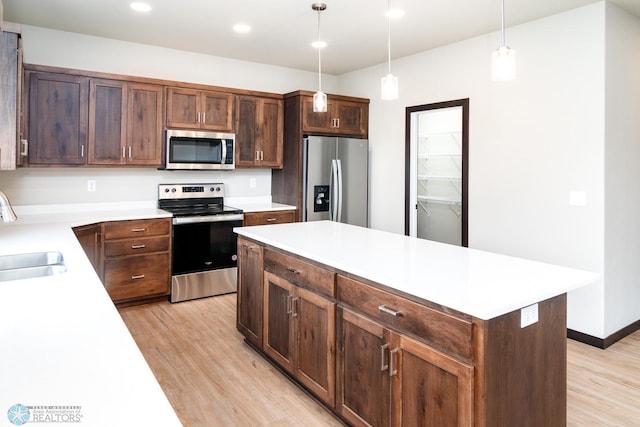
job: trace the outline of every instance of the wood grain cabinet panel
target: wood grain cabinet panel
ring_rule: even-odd
[[[103,283],[112,300],[117,303],[127,303],[169,295],[170,291],[171,269],[171,218],[159,218],[108,222],[102,223]]]
[[[324,402],[332,408],[335,404],[335,303],[317,294],[297,286],[283,278],[268,272],[264,272],[264,351],[268,355]]]
[[[96,224],[91,224],[83,226],[74,227],[73,230],[86,255],[99,277],[102,277],[101,248],[102,247],[101,242],[102,237],[100,223]]]
[[[127,134],[126,120],[127,100],[127,82],[97,79],[91,79],[90,84],[89,119],[88,158],[88,164],[97,165],[114,165],[126,163],[125,151]]]
[[[243,226],[266,225],[295,222],[295,210],[287,210],[281,211],[279,211],[245,212]]]
[[[263,321],[263,249],[261,246],[251,242],[241,237],[238,237],[238,252],[239,256],[238,263],[237,318],[237,329],[253,344],[262,350],[263,344],[263,331],[262,327]]]
[[[231,93],[197,90],[185,88],[177,88],[169,87],[167,91],[167,126],[171,128],[198,129],[225,132],[233,132],[234,104],[235,95]]]
[[[14,170],[18,164],[17,147],[18,147],[20,98],[21,97],[22,65],[21,37],[19,33],[9,32],[6,27],[4,31],[0,31],[0,170]]]
[[[29,85],[28,106],[28,163],[35,165],[82,165],[86,163],[87,136],[88,124],[89,78],[81,76],[47,73],[33,73],[29,72],[25,75]]]
[[[127,93],[127,136],[125,157],[127,165],[150,166],[162,166],[163,131],[163,113],[164,107],[162,86],[149,84],[129,83]]]
[[[302,128],[304,132],[324,134],[335,134],[365,138],[368,136],[368,103],[344,100],[328,95],[328,105],[327,112],[321,113],[313,111],[313,98],[309,96],[301,97],[302,107]]]
[[[250,96],[237,96],[236,142],[236,167],[281,168],[283,163],[283,134],[284,124],[283,101],[279,99]]]
[[[265,270],[273,273],[291,282],[308,288],[330,297],[335,297],[335,274],[331,271],[294,257],[267,249],[264,252],[264,266]]]

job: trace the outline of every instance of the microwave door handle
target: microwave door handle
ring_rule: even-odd
[[[224,164],[226,160],[227,156],[227,143],[226,139],[223,139],[222,142],[222,153],[221,157],[220,164]]]

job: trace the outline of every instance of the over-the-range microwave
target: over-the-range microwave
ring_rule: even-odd
[[[210,170],[214,169],[229,170],[234,169],[235,134],[200,131],[166,129],[166,157],[165,168],[180,170]]]

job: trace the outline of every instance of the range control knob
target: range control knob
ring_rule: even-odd
[[[219,192],[221,191],[221,188],[220,187],[216,187],[216,191]]]
[[[167,193],[171,190],[169,188],[165,188],[164,191],[166,193]]]
[[[173,193],[175,193],[177,191],[176,188],[172,188],[171,191]]]

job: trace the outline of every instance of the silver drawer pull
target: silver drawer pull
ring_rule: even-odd
[[[389,376],[393,376],[397,375],[398,371],[398,366],[397,355],[401,349],[397,348],[390,351],[390,367]]]
[[[294,274],[300,274],[300,270],[294,269],[296,268],[289,267],[285,268],[290,272]]]
[[[277,218],[267,218],[266,221],[268,222],[272,222],[277,221]]]
[[[132,245],[131,248],[134,249],[141,249],[146,247],[146,245],[144,244],[141,244],[137,245]]]
[[[378,308],[381,312],[397,317],[402,315],[402,312],[400,311],[396,311],[388,308],[384,305],[380,305]]]
[[[142,279],[146,276],[143,274],[141,275],[137,275],[131,276],[131,279],[134,280]]]
[[[144,228],[136,228],[131,230],[133,232],[143,232],[147,230]]]

